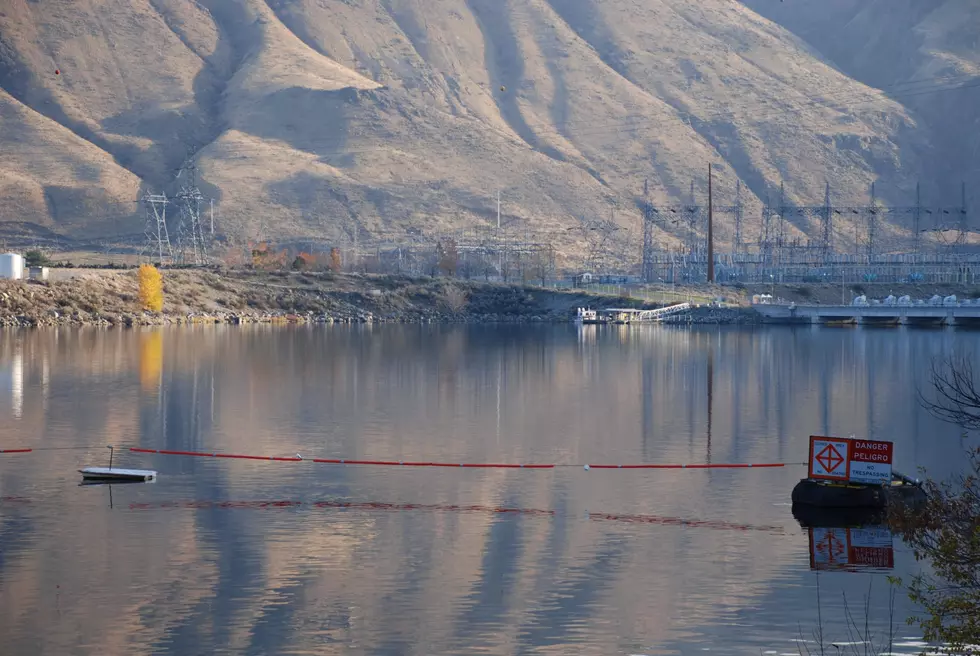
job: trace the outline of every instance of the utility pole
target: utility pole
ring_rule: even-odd
[[[922,209],[921,202],[920,182],[916,184],[916,204],[913,215],[913,256],[919,256],[921,249],[921,213]]]
[[[822,230],[821,245],[824,252],[824,258],[825,262],[830,261],[833,245],[833,211],[831,203],[829,180],[825,184],[825,193],[824,206],[822,210]]]
[[[742,207],[740,179],[736,177],[736,186],[735,203],[732,209],[734,216],[734,229],[733,254],[738,254],[742,248]]]
[[[966,185],[964,181],[961,185],[961,197],[960,218],[958,227],[959,229],[955,244],[956,246],[961,248],[964,243],[965,243],[967,234],[969,230],[969,226],[967,206],[966,195]]]
[[[501,237],[500,233],[501,225],[501,207],[500,192],[498,189],[497,194],[497,221],[495,237],[495,247],[497,255],[497,267],[498,275],[503,281],[503,260],[501,246]]]
[[[712,186],[712,166],[709,162],[708,169],[708,215],[707,238],[707,255],[708,259],[707,266],[707,283],[714,283],[713,239],[713,209]]]
[[[875,191],[875,183],[872,182],[870,191],[871,193],[871,203],[868,209],[868,225],[867,248],[867,254],[869,266],[873,263],[876,250],[877,224],[877,214],[878,210]]]

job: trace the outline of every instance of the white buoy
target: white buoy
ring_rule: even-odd
[[[590,466],[588,464],[584,465],[584,471],[588,471],[590,470]]]

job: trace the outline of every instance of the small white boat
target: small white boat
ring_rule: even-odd
[[[577,310],[576,322],[582,324],[597,324],[602,323],[595,309],[578,307]]]
[[[82,475],[84,480],[115,481],[147,481],[156,479],[157,472],[152,470],[125,469],[106,467],[90,467],[78,470]]]

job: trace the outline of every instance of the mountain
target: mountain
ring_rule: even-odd
[[[5,0],[0,18],[0,217],[74,237],[139,239],[144,225],[137,201],[145,191],[174,193],[190,176],[174,179],[181,167],[193,161],[202,193],[217,200],[219,231],[235,238],[370,238],[471,227],[496,220],[496,195],[499,190],[504,223],[549,233],[561,248],[582,247],[577,225],[609,216],[624,228],[639,232],[638,200],[647,181],[651,203],[687,203],[692,180],[703,203],[708,162],[717,163],[717,202],[730,204],[737,178],[754,206],[783,181],[789,202],[822,202],[825,179],[839,202],[864,202],[873,180],[885,201],[905,202],[918,179],[931,189],[946,178],[932,166],[939,159],[931,127],[899,101],[874,88],[878,78],[861,78],[799,35],[732,0],[225,0]],[[746,228],[750,240],[758,233],[758,213],[752,210]],[[727,217],[721,216],[720,241],[732,236]],[[664,239],[683,230],[668,224]]]
[[[821,3],[779,2],[772,0],[742,0],[745,5],[792,31],[843,73],[863,83],[881,89],[890,97],[904,105],[934,145],[926,170],[942,173],[924,176],[924,180],[935,185],[933,201],[959,203],[961,182],[966,182],[969,207],[980,205],[980,29],[980,4],[974,0],[829,0]]]

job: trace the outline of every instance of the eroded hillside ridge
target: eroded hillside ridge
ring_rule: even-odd
[[[966,183],[968,208],[980,205],[980,169],[976,165],[980,150],[980,4],[973,0],[830,0],[819,3],[782,3],[765,0],[742,0],[745,5],[792,31],[841,71],[859,81],[878,88],[907,108],[932,141],[933,147],[926,161],[929,169],[942,175],[923,176],[933,197],[955,200],[962,182]]]
[[[175,172],[189,160],[197,164],[202,191],[220,203],[219,231],[243,239],[369,237],[414,228],[432,232],[477,225],[496,217],[495,193],[501,192],[504,221],[555,234],[573,248],[579,222],[612,215],[624,227],[639,230],[638,198],[646,182],[654,203],[687,203],[691,181],[703,197],[709,161],[716,164],[716,198],[730,202],[737,179],[751,204],[784,181],[787,202],[820,202],[826,179],[840,201],[862,201],[876,179],[881,200],[905,203],[917,180],[932,181],[931,134],[902,105],[835,68],[801,38],[740,4],[722,0],[400,0],[5,0],[0,18],[0,220],[31,222],[69,236],[138,238],[142,233],[141,193],[176,190]],[[722,244],[732,236],[725,216],[715,236]],[[748,240],[759,226],[750,218]]]

